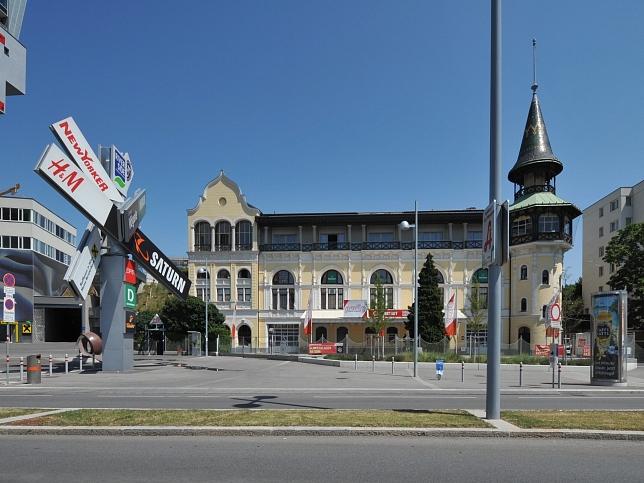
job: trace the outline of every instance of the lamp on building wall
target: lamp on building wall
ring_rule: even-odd
[[[210,292],[210,279],[208,270],[203,267],[197,270],[197,273],[204,274],[206,275],[207,285],[205,295],[206,303],[205,326],[205,356],[208,356],[209,345],[208,328],[209,330],[208,317],[209,294]]]
[[[413,376],[418,378],[418,343],[419,339],[418,330],[418,273],[417,269],[418,261],[418,214],[417,201],[415,201],[415,222],[413,225],[408,223],[407,221],[402,221],[399,226],[402,229],[406,230],[414,227],[414,351]]]

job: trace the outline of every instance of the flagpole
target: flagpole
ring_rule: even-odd
[[[459,327],[458,322],[458,290],[459,289],[455,288],[455,312],[456,326],[455,347],[455,355],[458,355],[458,331]]]

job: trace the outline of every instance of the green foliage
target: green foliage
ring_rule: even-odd
[[[385,316],[387,308],[386,301],[386,297],[382,283],[378,274],[376,274],[375,283],[375,296],[371,299],[369,315],[366,319],[366,323],[376,334],[380,335],[385,328],[387,324],[391,322],[391,320]]]
[[[562,290],[562,324],[563,332],[567,334],[577,332],[581,329],[582,324],[588,319],[585,314],[582,290],[582,281],[581,277],[573,284],[565,285]]]
[[[610,276],[609,283],[613,290],[625,290],[629,291],[628,314],[628,327],[634,329],[644,329],[644,223],[634,223],[620,230],[616,236],[612,238],[606,248],[606,253],[603,259],[606,263],[613,263],[618,269]]]
[[[162,285],[156,282],[152,282],[143,285],[137,295],[137,301],[136,308],[137,312],[148,310],[156,313],[160,312],[165,303],[175,297]]]
[[[443,300],[441,292],[438,286],[439,280],[439,273],[434,264],[432,255],[428,254],[427,258],[419,274],[418,285],[418,328],[419,334],[423,341],[431,343],[439,342],[445,337],[445,333],[443,313]],[[404,323],[411,337],[415,337],[414,330],[414,314],[416,303],[414,302],[409,308],[408,321]]]
[[[158,312],[154,310],[139,310],[136,314],[136,332],[135,339],[138,341],[142,341],[145,336],[145,328],[151,326],[149,325],[153,318]]]
[[[189,296],[185,302],[173,297],[166,302],[159,314],[170,338],[170,334],[173,334],[185,336],[188,331],[198,331],[203,334],[205,327],[205,302],[196,297]],[[225,317],[220,313],[215,305],[211,303],[208,308],[209,330],[209,339],[216,337],[217,333],[220,333],[229,335],[228,329],[223,327]]]
[[[471,289],[467,292],[466,297],[468,304],[466,311],[467,326],[470,331],[477,333],[483,330],[487,327],[487,300],[480,292],[480,285],[477,279],[475,280],[472,285]]]

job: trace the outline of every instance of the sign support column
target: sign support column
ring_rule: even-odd
[[[107,254],[103,255],[101,262],[100,274],[101,282],[101,308],[100,325],[103,338],[103,356],[102,371],[125,372],[133,370],[133,334],[126,334],[125,323],[124,277],[126,253],[120,246],[110,239]]]

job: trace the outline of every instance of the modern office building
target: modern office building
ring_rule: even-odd
[[[274,336],[292,346],[304,339],[303,322],[309,299],[312,299],[313,340],[341,341],[346,337],[356,342],[368,340],[369,331],[364,319],[344,316],[343,301],[371,301],[376,276],[383,282],[391,321],[385,330],[387,338],[404,337],[407,309],[413,302],[414,258],[413,230],[401,230],[400,222],[414,223],[414,212],[364,213],[299,213],[265,214],[247,202],[238,185],[222,173],[207,184],[195,207],[188,210],[188,269],[195,295],[213,301],[226,318],[227,326],[236,325],[236,343],[262,347]],[[515,199],[510,209],[511,261],[504,268],[502,317],[504,343],[515,343],[519,337],[532,345],[546,343],[545,308],[561,285],[564,253],[572,248],[572,220],[582,212],[556,195],[556,177],[564,167],[553,154],[535,90],[518,159],[507,177],[515,184]],[[476,279],[483,294],[487,294],[487,271],[481,266],[482,230],[482,209],[419,212],[419,270],[430,252],[438,270],[445,303],[456,293],[459,312],[459,348],[467,349],[468,339],[464,315],[467,311],[467,295]]]
[[[631,187],[620,187],[591,205],[583,211],[583,247],[582,252],[583,260],[582,273],[584,306],[590,310],[590,293],[611,290],[608,282],[616,267],[603,261],[607,245],[620,229],[632,223],[639,223],[644,222],[644,180]]]
[[[22,25],[27,0],[0,0],[0,43],[2,50],[0,54],[0,114],[4,114],[6,107],[6,96],[19,95],[24,95],[26,90],[26,48],[18,41]]]
[[[76,250],[76,228],[33,199],[0,196],[0,286],[4,296],[13,298],[14,312],[13,316],[14,322],[6,323],[4,304],[0,310],[0,319],[10,330],[13,341],[74,341],[81,331],[84,304],[71,295],[63,278]],[[14,285],[8,288],[6,283],[10,278]]]

